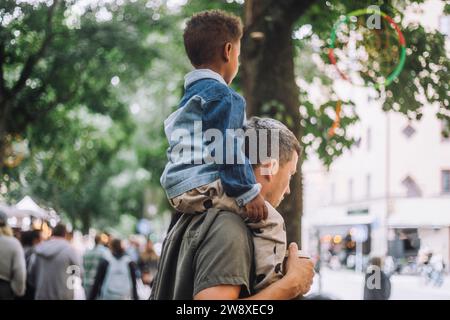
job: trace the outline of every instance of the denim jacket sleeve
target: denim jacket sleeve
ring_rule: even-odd
[[[223,139],[223,151],[222,162],[219,166],[219,174],[225,193],[229,196],[235,198],[238,205],[242,207],[252,200],[259,194],[261,187],[256,181],[251,164],[241,148],[244,138],[243,129],[245,118],[245,103],[242,97],[230,91],[218,98],[210,101],[206,103],[206,109],[204,113],[204,125],[208,128],[215,128],[221,131]],[[234,154],[229,154],[230,150]]]

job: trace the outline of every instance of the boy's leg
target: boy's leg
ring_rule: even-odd
[[[212,207],[228,211],[235,213],[239,215],[244,219],[248,218],[247,217],[244,207],[239,207],[237,204],[235,199],[226,195],[223,189],[222,184],[220,180],[216,180],[210,185],[214,190],[212,200]]]
[[[251,230],[254,236],[255,260],[256,277],[255,290],[259,291],[270,285],[272,283],[280,279],[283,275],[283,263],[286,251],[286,234],[284,220],[280,214],[272,207],[268,204],[268,218],[257,223],[247,223]]]
[[[213,199],[217,197],[217,181],[212,182],[212,183],[195,188],[169,200],[170,204],[177,210],[183,213],[187,213],[191,214],[204,212],[213,206]]]

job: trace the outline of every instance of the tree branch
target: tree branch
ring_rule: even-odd
[[[304,0],[300,1],[296,0],[290,0],[288,1],[280,1],[280,5],[285,9],[286,16],[290,21],[294,22],[300,17],[309,9],[311,5],[319,1],[315,0]]]
[[[306,12],[313,3],[317,2],[317,0],[274,0],[266,2],[264,6],[259,3],[252,0],[246,0],[245,3],[245,30],[251,30],[255,24],[256,26],[260,21],[260,19],[264,19],[265,17],[270,16],[274,12],[274,8],[278,8],[278,10],[281,14],[278,19],[291,21],[291,23],[295,22],[304,12]]]
[[[37,62],[41,59],[44,54],[46,49],[51,41],[53,37],[52,28],[52,24],[55,7],[57,6],[59,0],[54,0],[48,11],[47,17],[47,21],[44,39],[38,51],[34,54],[30,55],[25,63],[18,81],[14,86],[11,92],[13,96],[20,92],[24,87],[26,82],[29,78]]]

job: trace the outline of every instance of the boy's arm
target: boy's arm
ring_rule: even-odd
[[[244,100],[240,97],[231,93],[226,93],[221,98],[208,102],[208,109],[205,113],[205,117],[206,129],[210,128],[219,129],[223,137],[222,144],[222,162],[219,166],[219,174],[224,190],[227,195],[236,199],[238,205],[242,207],[251,201],[259,194],[261,187],[256,181],[252,167],[242,148],[244,141],[244,134],[245,104]]]

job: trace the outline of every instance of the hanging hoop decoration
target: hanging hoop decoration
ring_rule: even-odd
[[[4,156],[3,163],[6,167],[10,168],[14,168],[20,165],[20,164],[28,154],[28,146],[26,141],[24,141],[20,135],[14,135],[8,134],[4,139]]]
[[[328,137],[331,138],[335,135],[335,131],[340,125],[340,117],[342,102],[341,100],[338,100],[336,105],[335,114],[336,112],[336,117],[331,128],[329,129],[328,133]]]
[[[404,66],[406,54],[406,46],[405,39],[398,25],[394,22],[392,18],[383,12],[372,8],[366,8],[353,11],[348,14],[335,23],[332,29],[330,37],[330,44],[328,52],[328,56],[330,61],[335,67],[341,78],[350,82],[350,78],[337,66],[336,59],[334,52],[336,39],[336,35],[337,31],[342,24],[347,24],[350,20],[351,17],[355,17],[363,15],[372,14],[376,14],[380,15],[384,19],[394,28],[397,34],[398,41],[400,45],[400,59],[393,72],[386,77],[384,82],[380,83],[375,83],[373,87],[377,88],[385,87],[392,83],[393,80],[398,77]]]

